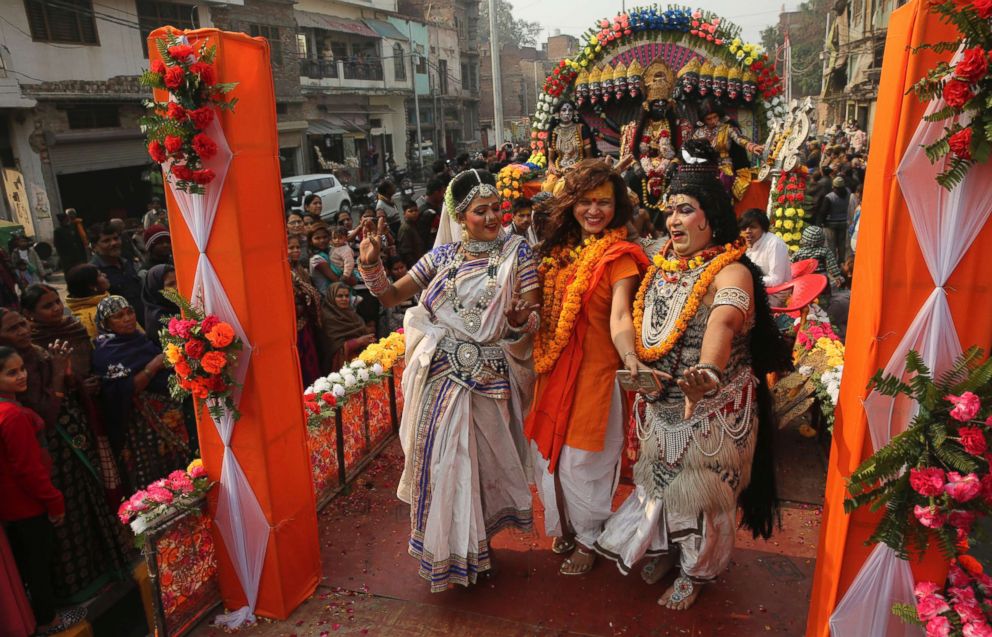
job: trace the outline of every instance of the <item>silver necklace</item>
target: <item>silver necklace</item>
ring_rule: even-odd
[[[480,330],[482,325],[482,315],[497,294],[497,277],[500,255],[502,251],[502,240],[497,240],[492,242],[477,242],[490,245],[486,250],[479,250],[479,253],[488,251],[487,268],[487,281],[486,286],[482,294],[472,307],[466,309],[457,292],[456,285],[456,278],[459,270],[466,260],[468,250],[467,243],[458,251],[447,274],[445,282],[445,295],[453,310],[462,320],[466,332],[473,335]],[[473,248],[470,252],[477,252]]]
[[[474,254],[480,254],[487,253],[499,247],[502,242],[500,238],[489,241],[484,241],[473,239],[468,239],[463,241],[463,249],[468,252]]]

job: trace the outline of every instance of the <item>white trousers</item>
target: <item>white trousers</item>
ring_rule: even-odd
[[[612,500],[619,481],[619,467],[625,439],[624,433],[622,392],[615,382],[609,410],[603,449],[597,452],[582,450],[565,445],[559,457],[557,469],[568,520],[576,535],[576,541],[591,548],[603,530],[604,523],[612,514]],[[534,476],[538,494],[545,509],[545,531],[550,538],[563,536],[561,520],[557,504],[554,474],[548,472],[549,462],[537,451],[536,444],[532,443],[534,463]]]

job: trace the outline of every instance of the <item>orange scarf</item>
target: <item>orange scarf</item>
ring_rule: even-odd
[[[540,375],[539,387],[525,423],[525,436],[536,443],[543,457],[549,460],[549,471],[554,472],[566,437],[572,409],[577,376],[582,364],[584,339],[589,325],[585,308],[610,264],[623,255],[630,255],[638,262],[642,273],[650,263],[639,245],[622,240],[612,245],[592,269],[589,285],[582,297],[582,306],[571,336],[550,373]]]

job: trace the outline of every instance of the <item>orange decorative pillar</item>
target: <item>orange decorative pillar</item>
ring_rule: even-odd
[[[987,285],[987,256],[992,249],[992,224],[986,224],[992,205],[992,195],[986,185],[992,180],[992,164],[976,165],[962,184],[949,193],[933,179],[942,167],[930,165],[921,146],[941,136],[945,122],[923,122],[928,107],[907,91],[932,67],[951,58],[951,53],[910,52],[921,44],[960,39],[953,29],[928,12],[926,0],[915,0],[891,13],[867,172],[851,302],[852,312],[848,326],[845,364],[829,465],[825,502],[806,637],[891,637],[920,634],[918,628],[904,625],[890,613],[893,601],[911,602],[913,582],[923,579],[943,580],[946,564],[935,547],[922,561],[909,563],[897,559],[888,546],[866,546],[879,516],[863,509],[845,515],[846,479],[862,461],[907,427],[914,405],[867,392],[868,381],[879,368],[897,376],[903,374],[906,351],[915,349],[938,375],[961,350],[975,344],[988,350],[992,341],[992,314],[975,309],[992,307],[992,287]]]
[[[253,613],[281,620],[314,591],[321,577],[315,502],[306,443],[301,380],[296,348],[295,309],[289,272],[280,176],[274,94],[267,41],[209,28],[184,33],[193,48],[205,41],[218,48],[214,63],[219,82],[238,84],[230,96],[238,99],[234,112],[221,111],[205,131],[218,144],[218,154],[205,165],[218,175],[199,196],[167,187],[170,226],[180,291],[209,312],[232,324],[245,345],[235,374],[244,386],[235,397],[241,416],[236,420],[228,412],[216,422],[205,409],[198,412],[198,431],[204,463],[211,478],[219,483],[210,494],[210,510],[217,533],[220,582],[225,606],[236,611],[222,619],[231,627],[252,619]],[[148,50],[152,60],[161,59],[155,41],[165,36],[165,28],[150,33]],[[157,90],[155,99],[166,102],[168,94]]]

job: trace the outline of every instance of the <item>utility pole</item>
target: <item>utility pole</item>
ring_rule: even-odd
[[[494,107],[494,116],[495,144],[497,148],[504,142],[502,94],[500,64],[500,50],[496,16],[497,0],[488,0],[490,44]]]
[[[786,104],[791,103],[792,97],[792,84],[793,80],[792,73],[792,56],[790,36],[787,31],[784,38],[784,62],[785,90],[785,100]]]
[[[424,167],[423,150],[421,145],[422,141],[421,120],[420,116],[419,99],[416,78],[416,67],[414,63],[414,43],[412,37],[412,23],[408,22],[408,41],[410,48],[410,63],[411,77],[414,99],[416,126],[416,138],[415,147],[422,176],[424,171]]]

